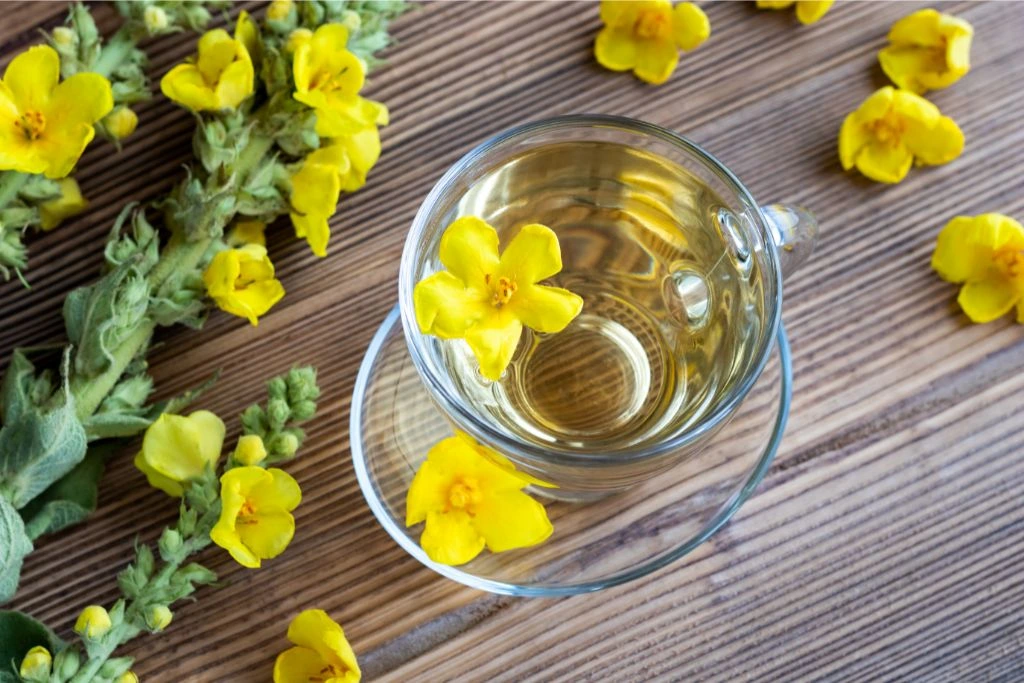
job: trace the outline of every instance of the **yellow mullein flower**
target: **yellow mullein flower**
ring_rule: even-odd
[[[365,83],[365,66],[361,60],[345,48],[348,40],[348,30],[343,24],[322,25],[307,39],[296,42],[293,60],[293,75],[296,89],[293,98],[314,109],[317,117],[316,132],[320,137],[339,137],[357,132],[370,125],[386,122],[387,112],[385,106],[357,95]]]
[[[921,94],[928,90],[944,88],[954,83],[970,70],[970,49],[974,29],[967,21],[930,9],[925,9],[913,13],[897,21],[892,27],[888,36],[890,44],[879,52],[878,58],[884,72],[899,87]]]
[[[267,254],[266,248],[258,244],[247,244],[238,248],[223,250],[215,255],[202,275],[209,295],[222,311],[248,319],[251,325],[257,326],[259,317],[267,313],[285,294],[284,286],[274,276],[274,267]]]
[[[795,11],[798,21],[805,25],[813,24],[822,18],[829,10],[834,3],[834,0],[757,0],[756,5],[759,9],[770,9],[775,10],[786,9],[795,5]]]
[[[173,620],[173,614],[169,608],[165,605],[151,605],[146,611],[144,616],[147,627],[154,632],[160,632],[167,628]]]
[[[235,461],[245,466],[252,466],[257,465],[263,461],[267,456],[267,452],[263,441],[260,436],[253,434],[240,436],[233,456]]]
[[[460,430],[455,430],[455,437],[462,440],[480,455],[508,472],[521,479],[528,484],[539,486],[545,488],[558,488],[558,486],[532,476],[524,472],[517,470],[511,460],[494,450],[483,445],[474,440],[470,435]]]
[[[420,543],[430,559],[441,564],[454,565],[464,564],[478,555],[485,546],[493,553],[536,545],[546,540],[554,531],[544,507],[523,491],[529,482],[481,454],[478,449],[482,447],[456,435],[441,441],[431,449],[415,475],[407,495],[406,525],[410,527],[425,521]]]
[[[939,234],[931,265],[944,280],[963,284],[957,301],[968,317],[975,323],[989,322],[1002,316],[1016,306],[1016,321],[1024,324],[1024,225],[1009,217],[994,212],[973,217],[959,216],[951,220]]]
[[[93,125],[108,114],[114,106],[110,82],[101,75],[90,73],[78,73],[59,83],[60,61],[57,52],[49,46],[35,46],[16,56],[9,64],[0,83],[0,170],[11,170],[32,174],[44,174],[50,178],[61,178],[69,174],[95,133]]]
[[[256,23],[247,11],[243,10],[239,13],[237,20],[234,34],[236,39],[242,43],[251,59],[257,59],[261,53],[261,36],[260,31]]]
[[[290,216],[297,236],[306,239],[314,254],[321,257],[326,256],[326,249],[330,236],[329,219],[336,209],[341,189],[341,179],[339,169],[344,168],[348,162],[343,149],[338,146],[328,146],[314,151],[306,157],[298,172],[292,175],[290,202],[292,209]]]
[[[138,122],[138,116],[131,108],[124,106],[119,106],[104,118],[102,122],[107,132],[117,140],[123,139],[131,135],[136,129]]]
[[[317,681],[336,683],[358,683],[361,678],[361,672],[354,652],[347,640],[341,626],[335,622],[323,610],[304,610],[289,625],[287,637],[295,646],[279,654],[275,662],[273,677],[274,683],[311,683]]]
[[[255,244],[266,247],[266,239],[265,234],[266,224],[261,221],[253,219],[237,220],[224,238],[229,247],[239,247],[248,244]]]
[[[97,605],[90,605],[83,609],[76,621],[74,627],[75,632],[87,640],[93,640],[101,638],[109,632],[112,627],[112,621],[108,612],[104,607]]]
[[[146,429],[141,452],[136,456],[134,463],[147,477],[150,484],[172,496],[181,497],[184,492],[184,483],[200,477],[215,466],[220,456],[225,434],[225,426],[218,416],[208,411],[200,410],[185,416],[163,414]]]
[[[228,471],[221,478],[222,513],[210,536],[212,541],[229,552],[236,561],[248,568],[260,568],[262,559],[274,558],[286,549],[294,534],[295,524],[291,511],[295,509],[301,500],[301,492],[296,481],[284,471],[275,468],[239,467]]]
[[[88,207],[89,203],[83,196],[77,183],[74,178],[66,177],[58,181],[60,195],[56,198],[40,203],[39,208],[41,229],[45,231],[52,229],[60,224],[63,220],[81,213]]]
[[[524,226],[498,257],[499,238],[495,229],[477,217],[467,216],[456,220],[446,230],[440,242],[440,260],[447,270],[435,273],[416,284],[413,295],[416,318],[421,332],[446,339],[464,338],[479,362],[482,374],[489,379],[498,380],[510,362],[520,338],[523,325],[544,333],[555,333],[565,328],[580,312],[583,302],[579,296],[565,289],[539,285],[541,281],[558,273],[562,267],[559,243],[556,234],[544,225],[534,224]]]
[[[224,29],[215,29],[205,33],[198,42],[198,55],[195,61],[177,65],[161,79],[161,91],[170,99],[194,111],[233,109],[252,94],[254,89],[254,70],[250,56],[242,40],[232,38]]]
[[[21,679],[35,683],[37,682],[41,683],[49,680],[52,666],[52,655],[45,647],[39,646],[35,646],[30,649],[21,661],[18,673]]]
[[[916,158],[918,165],[935,165],[947,163],[961,155],[964,144],[963,133],[952,119],[942,115],[936,106],[914,93],[885,86],[869,96],[859,108],[845,118],[839,134],[839,156],[844,169],[849,170],[855,167],[868,178],[885,183],[897,183],[905,177]]]
[[[681,2],[673,8],[670,0],[602,0],[600,4],[600,16],[605,25],[596,37],[594,50],[597,61],[606,68],[616,71],[632,70],[637,77],[652,84],[661,84],[671,76],[678,62],[678,50],[694,50],[710,36],[710,23],[703,11],[692,2]]]

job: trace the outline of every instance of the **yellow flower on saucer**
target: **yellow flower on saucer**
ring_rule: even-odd
[[[214,543],[227,550],[236,561],[248,568],[260,568],[262,559],[274,558],[284,551],[294,535],[295,523],[291,511],[297,507],[301,499],[301,492],[296,481],[284,471],[274,468],[266,469],[256,466],[233,468],[221,476],[222,509],[220,518],[209,535]]]
[[[974,28],[966,21],[931,9],[924,9],[913,13],[896,22],[892,27],[888,36],[890,44],[879,52],[879,61],[884,72],[897,86],[921,94],[928,90],[944,88],[954,83],[967,73],[970,67],[970,51]]]
[[[228,313],[248,319],[251,325],[257,326],[259,317],[267,313],[284,295],[285,291],[281,282],[274,277],[275,271],[264,247],[258,244],[247,244],[241,247],[218,252],[204,272],[203,279],[209,295],[221,309]]]
[[[813,24],[822,18],[829,10],[834,3],[834,0],[757,0],[756,5],[759,9],[770,9],[775,10],[786,9],[795,5],[795,11],[798,21],[805,25]]]
[[[273,683],[311,683],[320,681],[330,683],[358,683],[361,678],[361,672],[354,652],[345,636],[343,629],[323,611],[314,609],[301,612],[290,624],[287,637],[295,646],[281,653],[276,659],[273,674]]]
[[[234,109],[254,92],[254,70],[250,56],[242,40],[232,38],[224,29],[215,29],[205,33],[198,42],[198,57],[192,62],[177,65],[161,79],[161,91],[170,99],[194,111]]]
[[[943,116],[935,105],[916,94],[886,86],[869,96],[858,109],[847,116],[842,125],[839,136],[839,156],[844,169],[849,170],[855,167],[867,177],[879,182],[896,183],[905,177],[914,161],[919,165],[935,165],[947,163],[961,155],[964,144],[963,133],[951,118]]]
[[[441,564],[456,565],[468,562],[478,555],[485,546],[494,553],[536,545],[546,540],[554,532],[544,507],[522,491],[530,483],[524,478],[493,462],[479,452],[480,446],[467,441],[465,437],[453,436],[433,446],[415,475],[407,495],[406,525],[410,527],[425,521],[420,543],[430,559]]]
[[[290,215],[297,236],[306,239],[314,254],[321,257],[326,256],[326,249],[330,236],[328,220],[333,214],[337,206],[341,188],[340,169],[347,167],[348,161],[343,149],[335,146],[320,148],[307,155],[298,171],[291,178],[292,188],[290,198],[291,210]]]
[[[692,2],[681,2],[673,8],[670,0],[601,0],[600,13],[604,26],[595,39],[595,57],[602,66],[614,71],[632,70],[637,77],[652,84],[661,84],[671,76],[678,62],[678,50],[694,50],[710,36],[710,23],[703,11]]]
[[[150,484],[172,496],[181,497],[184,492],[184,483],[199,478],[208,470],[214,468],[220,456],[225,434],[225,426],[218,416],[208,411],[199,410],[186,416],[163,414],[146,430],[141,451],[136,457],[134,463],[147,477]]]
[[[53,199],[42,202],[39,206],[41,229],[45,231],[55,228],[64,220],[79,214],[86,210],[89,203],[83,196],[75,179],[71,177],[66,177],[58,181],[60,195]]]
[[[959,216],[952,219],[940,232],[931,263],[940,276],[948,282],[963,283],[957,302],[974,323],[990,322],[1004,315],[1016,306],[1016,321],[1024,324],[1024,226],[1010,217],[994,212],[973,217]]]
[[[579,296],[565,289],[540,285],[541,281],[558,273],[562,267],[559,243],[556,234],[544,225],[534,224],[524,226],[498,257],[499,238],[495,229],[476,216],[458,218],[446,230],[440,241],[440,260],[447,270],[434,273],[416,284],[413,295],[416,319],[421,332],[447,339],[464,338],[479,362],[482,374],[489,379],[498,380],[510,362],[519,341],[523,325],[544,333],[561,332],[579,313],[584,303]]]
[[[112,110],[113,102],[110,82],[102,76],[92,73],[78,73],[59,83],[60,61],[57,52],[49,46],[35,46],[16,56],[7,67],[0,85],[0,169],[32,174],[44,174],[49,178],[61,178],[69,174],[95,133],[93,125]]]

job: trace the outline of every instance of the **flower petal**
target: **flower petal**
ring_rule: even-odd
[[[874,141],[862,149],[856,159],[856,166],[861,173],[873,180],[885,183],[896,183],[901,181],[909,171],[913,161],[913,156],[904,143],[894,147],[884,143]]]
[[[634,70],[635,75],[646,82],[656,85],[663,83],[671,76],[677,65],[679,57],[675,43],[652,40],[645,40],[637,42],[637,58]]]
[[[927,90],[919,80],[918,76],[934,67],[934,52],[930,49],[913,46],[890,45],[879,51],[878,57],[880,65],[885,74],[898,86],[919,94]]]
[[[466,288],[463,282],[448,271],[439,271],[417,283],[413,294],[415,314],[420,331],[426,334],[432,334],[444,339],[461,338],[474,323],[493,309],[481,296],[481,291]]]
[[[51,47],[44,44],[32,47],[14,57],[7,67],[3,79],[21,111],[45,109],[53,89],[57,86],[60,70],[59,54]]]
[[[243,544],[257,557],[263,559],[270,559],[279,555],[287,548],[293,537],[295,529],[294,517],[288,512],[279,509],[271,511],[260,511],[253,523],[236,525],[236,530]]]
[[[429,512],[443,510],[447,502],[447,492],[452,482],[452,473],[441,467],[429,453],[426,459],[417,470],[406,496],[406,526],[410,527],[425,521]],[[431,453],[435,452],[444,442],[443,441],[431,448]]]
[[[981,245],[977,241],[976,217],[958,216],[948,222],[938,235],[936,248],[932,256],[931,265],[943,279],[952,282],[964,282],[970,279],[980,279],[988,270],[993,250],[989,247]]]
[[[191,413],[187,418],[196,430],[199,455],[205,464],[214,465],[218,461],[222,451],[226,430],[224,423],[216,414],[205,410],[201,410]]]
[[[485,545],[485,540],[477,531],[469,514],[463,510],[455,510],[445,513],[432,511],[427,515],[425,527],[420,539],[421,546],[432,561],[447,565],[459,565],[470,561],[482,551]]]
[[[600,30],[595,40],[594,51],[596,60],[602,67],[615,71],[625,71],[634,68],[637,59],[636,50],[636,41],[630,29],[616,28],[609,26]]]
[[[581,311],[583,304],[582,298],[566,289],[539,285],[525,285],[518,290],[509,303],[514,313],[523,324],[539,332],[546,333],[556,333],[562,331]]]
[[[323,647],[323,634],[335,631],[340,631],[341,627],[329,617],[325,611],[317,609],[309,609],[302,612],[294,618],[289,626],[287,633],[288,640],[298,646],[311,649],[321,654],[325,660],[330,652]]]
[[[200,476],[208,464],[215,463],[220,454],[225,432],[224,424],[216,415],[207,411],[197,411],[186,417],[164,413],[147,429],[143,441],[142,453],[149,467],[176,481],[183,481]]]
[[[851,112],[844,120],[839,133],[839,156],[843,170],[849,170],[853,168],[857,157],[862,149],[871,143],[874,139],[869,130],[860,120],[856,112]]]
[[[136,456],[134,460],[135,466],[145,475],[150,486],[163,491],[173,497],[182,497],[184,493],[184,489],[181,483],[162,474],[157,470],[149,466],[141,450]]]
[[[828,12],[832,5],[834,0],[797,0],[795,13],[799,22],[805,25],[813,24],[819,20]]]
[[[480,370],[484,377],[497,382],[510,363],[520,339],[522,330],[521,323],[507,308],[483,317],[466,331],[465,339],[480,364]]]
[[[170,70],[160,81],[161,92],[171,100],[194,111],[214,110],[218,108],[217,98],[212,88],[207,85],[199,69],[193,64],[179,64]]]
[[[643,7],[642,3],[631,0],[601,0],[599,12],[602,22],[609,26],[616,27],[632,27],[638,16],[638,12]]]
[[[55,124],[60,123],[66,125],[71,122],[92,124],[106,116],[113,109],[113,101],[111,83],[105,78],[95,73],[78,73],[67,78],[54,89],[48,109],[48,119],[52,119]]]
[[[499,262],[498,251],[499,238],[495,229],[480,218],[473,216],[465,216],[456,220],[447,227],[440,240],[439,251],[440,260],[447,269],[467,286],[477,288],[484,288],[486,276],[497,272]]]
[[[242,57],[228,65],[220,75],[215,91],[219,108],[235,108],[253,92],[254,86],[254,69],[248,56],[243,47],[238,52]]]
[[[898,90],[893,93],[892,104],[892,111],[908,123],[912,123],[925,129],[935,126],[941,117],[938,107],[926,99],[914,93],[903,90]]]
[[[327,661],[315,651],[306,647],[293,647],[279,654],[275,662],[273,673],[273,683],[305,683],[316,680],[321,677],[322,672],[328,665]]]
[[[269,468],[264,470],[270,475],[270,479],[265,479],[252,488],[251,495],[260,500],[272,501],[273,505],[281,508],[285,511],[293,511],[301,501],[301,490],[296,480],[286,472],[277,468]]]
[[[484,539],[489,550],[493,552],[499,552],[536,545],[548,539],[553,531],[553,527],[548,517],[544,506],[525,493],[518,491],[504,491],[488,495],[477,507],[474,523],[477,530]]]
[[[519,287],[539,282],[560,272],[562,268],[561,252],[557,236],[550,228],[539,224],[530,224],[523,227],[501,254],[499,273],[517,283]]]
[[[886,86],[877,90],[865,99],[855,112],[860,122],[867,123],[881,118],[891,109],[896,91],[892,86]]]
[[[711,29],[708,17],[699,6],[692,2],[680,2],[673,10],[672,20],[673,24],[673,38],[677,47],[683,50],[692,50],[702,44],[710,35]]]
[[[934,125],[929,129],[916,125],[909,125],[903,136],[903,141],[915,157],[919,164],[932,165],[944,164],[957,158],[962,154],[965,142],[963,132],[952,119],[941,115]]]
[[[1002,278],[993,278],[984,280],[965,283],[961,289],[958,298],[958,303],[970,319],[976,323],[986,323],[997,319],[1011,310],[1021,299],[1020,294],[1009,280]]]

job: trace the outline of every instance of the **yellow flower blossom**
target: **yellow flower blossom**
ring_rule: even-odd
[[[198,45],[198,57],[192,62],[177,65],[161,79],[161,91],[170,99],[194,111],[234,109],[254,92],[254,70],[250,56],[241,39],[232,38],[224,29],[215,29],[205,33],[200,39]]]
[[[148,628],[154,632],[160,632],[167,628],[173,620],[173,614],[169,608],[165,605],[158,604],[149,606],[145,613],[145,621]]]
[[[426,522],[419,542],[430,559],[441,564],[457,565],[469,562],[486,547],[492,552],[500,552],[541,544],[554,532],[544,507],[522,490],[529,484],[524,478],[495,463],[480,452],[483,447],[462,436],[454,436],[441,441],[432,448],[414,476],[406,501],[406,523],[407,527]]]
[[[961,155],[964,144],[963,133],[952,119],[941,115],[936,106],[914,93],[885,86],[869,96],[859,108],[845,118],[839,134],[839,156],[844,169],[849,170],[855,167],[868,178],[885,183],[897,183],[905,177],[916,158],[917,165],[935,165],[947,163]]]
[[[345,636],[342,627],[334,621],[322,610],[304,610],[290,624],[287,637],[295,646],[281,653],[276,659],[273,674],[273,683],[310,683],[321,681],[332,683],[358,683],[361,678],[361,673],[355,654]]]
[[[498,380],[510,362],[519,341],[523,325],[544,333],[561,332],[579,313],[584,303],[579,296],[565,289],[540,285],[541,281],[558,273],[562,267],[559,243],[556,234],[544,225],[534,224],[524,226],[498,257],[499,238],[495,229],[477,217],[467,216],[454,221],[446,230],[440,242],[440,260],[447,270],[434,273],[417,284],[413,294],[416,318],[421,332],[446,339],[464,338],[479,362],[482,374],[488,379]]]
[[[957,216],[950,221],[939,234],[931,265],[944,280],[962,284],[957,303],[974,323],[985,323],[999,318],[1016,306],[1016,321],[1024,324],[1024,226],[1010,217],[993,212],[973,217]]]
[[[133,462],[147,477],[150,484],[172,496],[181,497],[184,492],[184,483],[200,477],[208,470],[214,468],[220,456],[225,433],[224,423],[214,413],[200,410],[185,416],[163,414],[147,429],[143,441],[142,449]]]
[[[109,613],[104,607],[97,605],[90,605],[83,609],[76,620],[74,627],[75,632],[87,640],[93,640],[101,638],[109,632],[112,627],[112,622]]]
[[[293,537],[295,524],[291,511],[295,509],[301,500],[301,492],[296,481],[284,471],[274,468],[240,467],[227,471],[221,478],[222,513],[210,536],[212,541],[229,552],[236,561],[248,568],[260,568],[262,559],[274,558],[285,550]]]
[[[326,256],[326,249],[330,236],[330,227],[328,221],[336,209],[341,189],[341,179],[339,171],[347,162],[343,149],[337,146],[327,146],[308,154],[297,173],[291,176],[292,189],[290,197],[291,211],[290,216],[297,236],[306,239],[314,254],[321,257]]]
[[[245,466],[252,466],[257,465],[263,461],[267,456],[267,452],[263,440],[259,435],[251,434],[240,436],[233,456],[235,461]]]
[[[215,255],[202,275],[209,295],[219,308],[230,314],[245,318],[254,326],[258,326],[258,318],[268,312],[285,294],[284,286],[274,276],[275,272],[265,247],[258,244],[248,244],[238,248],[223,250]]]
[[[602,0],[600,4],[601,19],[605,25],[596,37],[594,50],[597,61],[606,68],[616,71],[632,70],[637,77],[652,84],[660,84],[666,81],[677,67],[679,50],[689,51],[701,45],[710,35],[710,23],[703,11],[692,2],[682,2],[673,7],[669,0]]]
[[[30,649],[23,658],[19,668],[19,674],[20,678],[26,681],[37,682],[41,683],[49,680],[51,672],[52,662],[52,658],[51,654],[45,647],[39,646],[35,646]]]
[[[108,133],[116,139],[121,140],[131,135],[136,129],[138,122],[138,116],[131,108],[124,106],[119,106],[104,118],[102,122]]]
[[[888,35],[889,45],[881,50],[878,56],[883,71],[899,87],[921,94],[928,90],[944,88],[954,83],[967,73],[970,67],[970,51],[973,34],[973,27],[964,20],[930,9],[925,9],[913,13],[897,21],[892,27]]]
[[[387,111],[384,105],[358,96],[365,81],[365,66],[361,60],[345,48],[348,40],[348,30],[344,25],[334,23],[321,26],[308,39],[299,41],[295,48],[293,60],[293,75],[296,89],[293,98],[314,109],[317,117],[316,132],[320,137],[338,137],[358,132],[371,125],[386,123]]]
[[[235,222],[227,234],[225,240],[229,247],[239,247],[248,244],[255,244],[266,247],[266,239],[265,234],[266,224],[261,221],[253,219],[243,219]]]
[[[822,18],[829,11],[835,0],[757,0],[756,6],[761,9],[770,9],[775,10],[786,9],[795,5],[795,11],[798,21],[805,25],[813,24]]]
[[[11,170],[32,174],[44,174],[50,178],[61,178],[69,174],[94,135],[94,124],[108,114],[114,106],[110,81],[96,73],[78,73],[59,83],[60,61],[57,52],[49,46],[35,46],[15,57],[8,66],[0,83],[0,170]]]
[[[45,231],[52,229],[59,225],[63,220],[81,213],[88,207],[89,203],[83,196],[77,183],[74,178],[66,177],[58,181],[60,195],[53,199],[42,202],[39,206],[41,229]]]

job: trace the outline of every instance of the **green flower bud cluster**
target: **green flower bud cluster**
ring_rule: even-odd
[[[232,2],[225,0],[217,0],[202,2],[184,2],[165,0],[116,0],[114,4],[118,11],[126,20],[132,31],[148,37],[164,35],[187,29],[200,32],[211,20],[211,12],[228,10]]]
[[[41,207],[45,203],[59,198],[61,194],[60,187],[57,181],[48,179],[41,175],[28,175],[11,171],[0,172],[0,274],[6,281],[14,274],[20,274],[27,264],[27,250],[22,241],[23,232],[29,228],[38,228],[43,226]]]
[[[268,397],[266,407],[255,405],[249,406],[242,415],[243,434],[255,434],[263,440],[268,454],[262,465],[267,466],[294,458],[305,437],[305,432],[295,424],[314,418],[321,389],[317,385],[315,368],[310,367],[292,368],[285,376],[273,378],[267,385]]]

